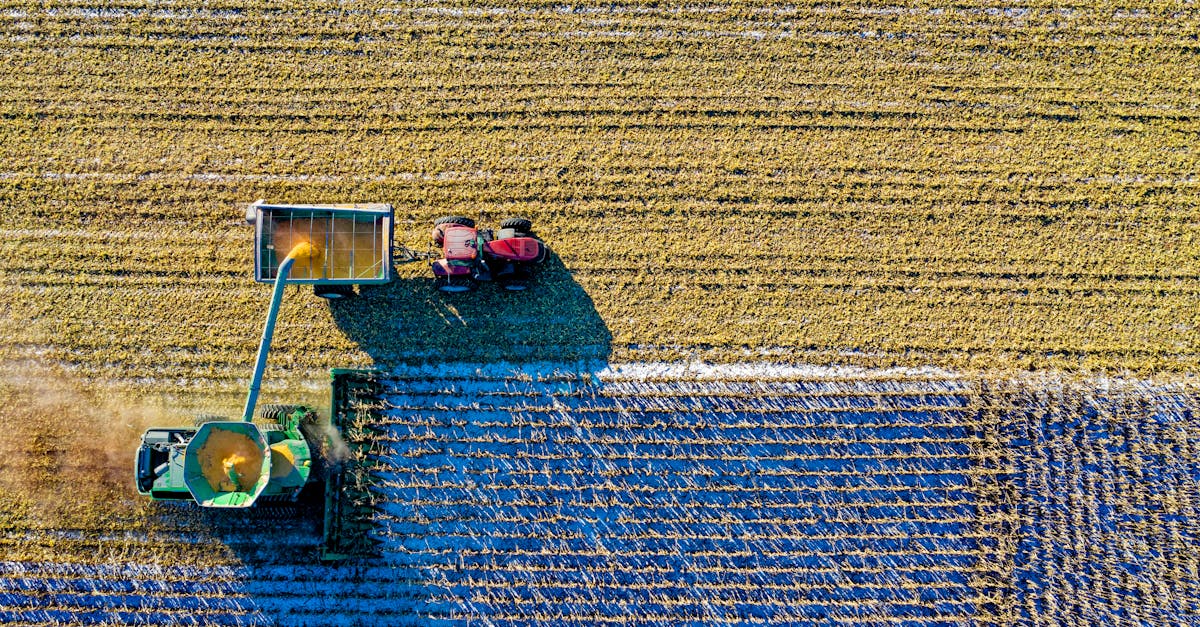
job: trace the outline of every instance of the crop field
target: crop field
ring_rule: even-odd
[[[1200,623],[1200,429],[1195,422],[1200,362],[1200,9],[1191,2],[994,2],[478,3],[0,0],[0,552],[0,623],[257,625],[504,624],[1188,625]],[[328,367],[379,366],[388,388],[370,435],[377,558],[334,568],[318,564],[319,511],[216,513],[137,500],[129,486],[132,449],[147,425],[187,424],[196,412],[231,414],[245,392],[270,287],[252,282],[252,229],[241,220],[247,202],[394,204],[397,248],[426,252],[433,219],[464,214],[490,226],[509,216],[527,216],[554,252],[525,294],[486,286],[459,296],[435,291],[427,263],[398,260],[394,281],[333,304],[289,287],[275,337],[262,400],[327,405]]]
[[[749,367],[693,368],[645,363],[572,374],[553,364],[529,364],[520,369],[480,365],[401,367],[389,379],[375,438],[378,501],[371,534],[380,542],[381,558],[355,566],[324,567],[314,564],[319,534],[310,519],[265,520],[240,514],[202,515],[185,506],[145,507],[74,528],[45,528],[6,536],[0,572],[0,621],[21,623],[280,624],[422,624],[473,619],[488,624],[642,623],[667,625],[770,622],[862,625],[1003,625],[1185,624],[1197,616],[1199,431],[1189,412],[1198,399],[1171,389],[1119,383],[1099,387],[1011,382],[1002,388],[936,373]]]
[[[804,363],[1188,372],[1200,365],[1196,157],[1200,14],[1189,4],[924,3],[910,6],[863,3],[643,5],[631,4],[361,4],[200,2],[9,2],[0,3],[0,268],[7,290],[0,351],[14,359],[33,358],[71,365],[84,376],[208,381],[243,375],[266,288],[246,281],[251,230],[238,223],[243,205],[261,197],[273,202],[391,202],[398,208],[398,242],[424,250],[432,218],[459,213],[495,220],[514,214],[531,217],[559,255],[561,277],[575,293],[512,306],[535,336],[513,338],[502,317],[430,295],[423,263],[401,266],[402,280],[360,330],[387,336],[387,350],[399,358],[491,359],[519,340],[525,357],[555,360],[598,345],[621,360],[770,358]],[[277,350],[279,365],[300,370],[378,359],[318,304],[294,297]],[[577,333],[554,306],[582,295],[605,331]],[[505,338],[477,354],[468,343],[430,339],[439,326]],[[378,320],[384,310],[409,327]]]

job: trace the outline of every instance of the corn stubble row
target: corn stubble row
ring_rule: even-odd
[[[0,53],[11,70],[0,77],[1,274],[13,295],[2,350],[9,357],[43,356],[107,379],[145,376],[197,380],[237,377],[255,342],[248,325],[205,326],[203,320],[251,321],[259,317],[267,289],[250,283],[249,229],[237,225],[238,208],[247,201],[389,201],[399,208],[398,242],[423,249],[426,224],[442,214],[531,217],[561,257],[548,298],[529,299],[521,326],[449,312],[472,305],[434,295],[419,264],[399,268],[403,287],[385,293],[346,321],[292,296],[276,354],[280,364],[309,372],[335,364],[464,356],[472,338],[489,337],[476,358],[708,356],[719,361],[761,357],[870,365],[931,363],[972,368],[1048,367],[1181,373],[1197,366],[1197,258],[1193,141],[1196,133],[1194,15],[1163,4],[1142,13],[1110,8],[877,7],[755,4],[730,8],[549,7],[517,3],[485,7],[365,7],[341,13],[293,2],[262,12],[210,5],[149,11],[132,3],[101,11],[69,3],[43,7],[15,3],[0,19]],[[580,320],[557,311],[564,298],[578,304]],[[153,321],[183,319],[167,333]]]
[[[1012,485],[1017,498],[1014,566],[1013,613],[1023,624],[1060,626],[1125,622],[1175,624],[1194,611],[1200,592],[1200,563],[1194,550],[1200,503],[1196,482],[1200,436],[1192,416],[1199,399],[1192,393],[1154,399],[1135,392],[1071,390],[1009,389],[1000,392],[1005,418],[999,422],[1001,438],[1009,443]]]

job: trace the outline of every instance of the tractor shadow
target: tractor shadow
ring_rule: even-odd
[[[415,262],[426,271],[419,277],[400,278],[382,286],[361,286],[358,298],[329,302],[333,319],[342,332],[372,358],[376,366],[385,369],[395,365],[434,362],[457,362],[480,363],[549,361],[567,364],[589,361],[606,361],[610,355],[612,336],[587,292],[578,284],[558,256],[551,252],[546,261],[534,268],[526,291],[511,292],[494,283],[477,283],[471,292],[447,294],[438,290],[426,262]]]
[[[611,352],[612,336],[590,297],[553,251],[543,263],[533,269],[526,291],[511,292],[494,283],[479,283],[468,293],[447,293],[440,291],[425,261],[404,268],[400,278],[382,286],[362,286],[356,298],[329,302],[335,324],[385,373],[402,366],[428,364],[512,364],[515,370],[528,363],[552,364],[570,372],[606,364]],[[393,449],[389,420],[372,410],[351,429],[343,429],[343,435],[351,446],[367,453],[363,460],[368,476],[388,475],[402,455]],[[361,494],[356,499],[378,509],[393,501],[386,489],[368,479],[360,484]],[[371,537],[391,523],[381,523],[379,517],[368,515],[347,525]],[[386,412],[387,401],[375,400],[379,410]]]

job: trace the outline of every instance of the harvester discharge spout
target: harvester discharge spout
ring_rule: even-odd
[[[256,361],[242,416],[243,421],[252,422],[255,407],[259,393],[277,317],[288,276],[294,264],[298,262],[303,264],[320,265],[323,254],[323,250],[309,242],[303,241],[293,246],[286,258],[281,262],[278,269],[257,355]]]

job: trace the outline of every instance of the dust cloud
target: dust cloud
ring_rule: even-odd
[[[129,398],[107,390],[85,386],[63,372],[33,363],[6,363],[0,378],[0,521],[20,517],[30,523],[53,524],[76,521],[81,517],[102,517],[107,506],[131,499],[135,493],[133,486],[133,453],[143,431],[151,425],[169,423],[172,419],[152,403]]]

